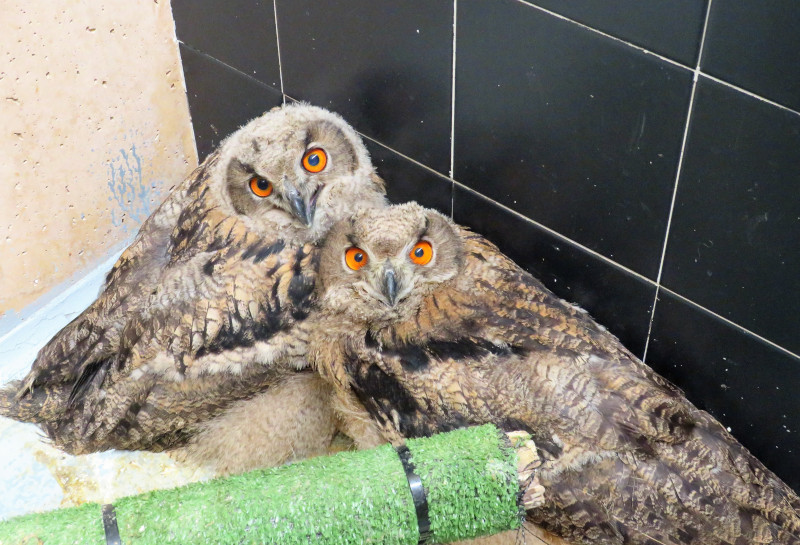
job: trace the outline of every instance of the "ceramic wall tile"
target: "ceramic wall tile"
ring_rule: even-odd
[[[222,2],[214,0],[172,0],[172,9],[175,20],[177,37],[180,41],[273,87],[280,90],[280,74],[273,0],[226,0]]]
[[[537,5],[568,17],[573,20],[668,57],[689,66],[695,66],[706,12],[707,0],[663,0],[659,1],[621,0],[610,2],[603,0],[572,0],[568,2],[561,0],[530,0],[531,4]]]
[[[692,122],[679,184],[662,279],[665,286],[754,332],[800,354],[800,290],[797,283],[800,278],[800,115],[781,109],[712,81],[701,79],[697,91]]]
[[[616,42],[515,0],[494,1],[463,0],[458,3],[454,179],[653,280],[657,276],[691,89],[691,73],[632,47]]]
[[[281,57],[285,93],[296,99],[301,99],[336,110],[347,118],[359,131],[444,174],[449,174],[450,160],[453,2],[440,0],[420,2],[385,0],[338,0],[330,3],[307,0],[278,0],[277,7]]]
[[[249,77],[212,58],[181,44],[180,49],[190,110],[200,162],[227,136],[251,119],[282,103],[282,97],[280,92]]]
[[[674,296],[662,291],[657,304],[647,359],[649,365],[683,389],[689,399],[721,421],[735,437],[766,465],[796,490],[800,490],[800,474],[797,470],[800,457],[800,401],[796,395],[800,385],[800,360],[777,349]]]
[[[655,285],[612,264],[563,239],[469,190],[456,186],[454,194],[454,219],[488,238],[517,263],[540,280],[557,295],[589,311],[595,319],[618,337],[629,349],[640,357],[643,355],[650,319],[650,312],[655,296]]]
[[[714,0],[711,8],[702,62],[703,71],[796,110],[800,110],[800,30],[800,3],[793,0]]]

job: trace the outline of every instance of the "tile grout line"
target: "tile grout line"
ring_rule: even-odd
[[[568,243],[589,254],[624,272],[634,276],[650,284],[655,285],[653,280],[611,259],[552,229],[493,199],[492,199],[454,179],[444,175],[428,166],[396,150],[377,140],[358,131],[355,131],[362,137],[394,153],[400,157],[424,169],[440,178],[450,181],[455,186],[489,201],[496,206],[513,215],[527,222],[532,224],[566,243]]]
[[[456,185],[469,192],[489,201],[496,206],[512,214],[563,241],[585,252],[619,270],[637,278],[642,281],[653,286],[658,286],[655,282],[639,273],[626,267],[607,257],[526,216],[454,180]],[[771,346],[788,355],[800,360],[800,354],[795,353],[727,318],[680,294],[668,288],[661,286],[660,289],[680,299],[686,303],[719,319],[735,329]]]
[[[457,32],[457,4],[458,0],[453,0],[453,29],[452,52],[452,69],[451,104],[451,121],[450,144],[450,167],[449,176],[453,183],[451,186],[451,205],[450,216],[452,220],[454,216],[455,181],[454,180],[454,147],[455,125],[455,108],[456,86],[456,54]]]
[[[278,24],[277,5],[277,0],[273,0],[273,9],[275,22],[276,38],[277,52],[279,67],[280,89],[282,95],[282,99],[284,106],[286,103],[286,95],[284,91],[284,87],[282,71],[282,66],[280,44]]]
[[[356,130],[356,131],[361,137],[373,142],[422,168],[439,177],[452,182],[457,183],[450,177],[437,171],[430,167],[406,155],[371,137]],[[290,97],[288,97],[292,100],[297,100]]]
[[[494,205],[518,217],[566,243],[570,244],[615,268],[623,272],[631,275],[646,283],[659,288],[657,284],[652,280],[635,271],[630,269],[611,259],[528,217],[454,180],[454,184],[469,192],[489,201]],[[800,355],[793,352],[731,320],[676,292],[661,285],[660,289],[680,299],[686,303],[724,322],[730,326],[790,356],[800,360]]]
[[[602,31],[580,22],[532,3],[533,0],[517,0],[518,2],[548,14],[559,19],[572,23],[584,29],[617,42],[623,44],[678,67],[694,73],[696,78],[698,74],[706,78],[723,85],[731,89],[767,103],[796,115],[800,115],[800,111],[774,101],[732,83],[709,74],[700,69],[699,65],[694,69],[679,62],[654,52],[646,48]],[[701,42],[704,42],[706,32],[708,16],[709,12],[707,8],[707,16],[704,24]]]
[[[240,75],[258,85],[262,86],[280,93],[281,91],[270,84],[263,81],[223,61],[184,42],[179,42],[182,44],[188,49],[209,60],[213,63],[216,63]]]
[[[749,335],[758,340],[778,350],[783,353],[800,361],[800,353],[796,353],[789,349],[781,346],[775,342],[768,339],[723,316],[676,292],[661,285],[660,289],[667,293],[696,308],[708,314],[745,334]]]
[[[356,130],[359,135],[438,177],[450,181],[453,185],[490,202],[492,204],[564,242],[569,244],[609,265],[642,281],[672,295],[690,305],[722,321],[737,330],[759,341],[772,347],[789,356],[800,360],[800,355],[793,352],[729,319],[674,291],[655,282],[649,278],[591,249],[550,228],[467,186],[390,147],[383,143]],[[292,97],[287,95],[288,100],[297,101]],[[649,330],[647,339],[649,343],[650,332]]]
[[[375,143],[408,161],[424,169],[442,179],[450,181],[455,186],[489,201],[496,206],[513,215],[527,222],[532,224],[566,243],[568,243],[593,256],[615,267],[648,283],[655,285],[654,281],[639,273],[622,265],[590,248],[589,248],[550,228],[495,200],[490,198],[452,178],[446,176],[426,165],[398,151],[375,139],[356,131],[359,135],[368,140]]]
[[[715,82],[736,91],[780,109],[791,113],[800,116],[800,111],[784,105],[774,101],[731,83],[706,73],[701,70],[698,71],[699,75],[707,79]]]
[[[530,0],[516,0],[516,1],[557,18],[574,24],[584,29],[622,44],[640,51],[643,53],[657,58],[675,66],[694,73],[696,70],[679,62],[649,50],[641,46],[594,28],[585,24],[535,4]]]
[[[682,172],[691,121],[692,117],[697,86],[700,74],[700,67],[703,55],[711,7],[713,0],[709,0],[707,6],[697,59],[692,81],[692,86],[689,101],[686,120],[676,172],[672,195],[660,260],[656,281],[656,290],[650,315],[644,350],[641,359],[646,362],[661,285],[662,276],[669,237],[677,196],[679,182]]]
[[[503,204],[457,181],[453,180],[454,184],[466,191],[479,196],[489,201],[494,205],[515,216],[533,225],[551,235],[606,263],[651,285],[655,285],[654,281],[639,273],[601,254],[595,250],[591,249],[543,224],[542,224]]]

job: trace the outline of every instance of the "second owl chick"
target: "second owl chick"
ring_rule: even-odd
[[[469,425],[492,423],[507,431],[523,429],[532,435],[543,460],[536,477],[545,489],[545,504],[528,512],[529,519],[573,542],[596,545],[683,545],[800,544],[800,498],[743,447],[711,415],[694,407],[680,391],[626,350],[617,339],[578,308],[559,299],[481,236],[467,231],[440,214],[412,203],[361,213],[333,228],[325,242],[319,272],[320,308],[311,335],[308,358],[344,400],[355,395],[388,438],[418,437]]]

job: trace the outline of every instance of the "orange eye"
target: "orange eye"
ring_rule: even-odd
[[[410,259],[416,264],[421,265],[425,265],[429,263],[433,256],[433,252],[431,244],[429,242],[422,240],[417,243],[411,251],[409,255]]]
[[[363,267],[368,261],[367,254],[359,248],[355,247],[351,247],[345,251],[345,261],[348,267],[353,270],[356,271]]]
[[[263,198],[270,196],[273,191],[273,185],[267,179],[261,178],[257,176],[252,176],[249,183],[251,191],[257,196]]]
[[[306,152],[302,160],[302,164],[305,169],[310,172],[315,173],[321,172],[325,167],[327,163],[327,154],[322,148],[315,148]]]

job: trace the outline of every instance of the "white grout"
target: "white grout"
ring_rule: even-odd
[[[416,160],[392,148],[381,142],[358,131],[356,131],[361,137],[373,142],[407,160],[441,178],[454,182],[452,178],[447,176]],[[294,100],[290,96],[289,99]]]
[[[455,109],[456,87],[456,54],[457,32],[457,0],[454,0],[453,7],[453,29],[452,52],[452,77],[451,100],[451,123],[450,146],[450,167],[449,176],[451,180],[454,180],[454,149],[455,127]],[[454,199],[455,189],[453,185],[451,189],[451,206],[450,217],[453,218],[454,214]]]
[[[729,88],[754,98],[785,111],[787,111],[795,115],[800,115],[800,111],[791,108],[776,102],[750,91],[735,85],[731,83],[701,71],[700,70],[699,75],[707,79],[723,85]]]
[[[373,142],[407,160],[441,178],[450,180],[453,184],[471,193],[479,196],[491,202],[498,207],[534,225],[566,243],[570,244],[613,266],[650,284],[655,284],[652,280],[635,271],[624,266],[592,249],[587,247],[548,227],[499,202],[492,199],[450,177],[445,176],[437,171],[402,153],[392,148],[381,142],[359,132],[358,134],[364,138]]]
[[[279,67],[280,88],[284,106],[286,103],[286,95],[284,92],[284,87],[282,71],[282,67],[280,47],[280,43],[278,25],[277,4],[277,0],[273,0],[273,7],[275,23],[276,39],[278,57]]]
[[[712,0],[708,2],[696,65],[692,68],[636,45],[524,0],[517,1],[533,8],[630,47],[680,68],[691,71],[693,75],[692,85],[673,192],[659,267],[656,281],[622,265],[615,261],[512,209],[456,181],[454,177],[455,94],[456,90],[456,34],[457,0],[454,0],[453,17],[453,49],[451,103],[450,165],[449,178],[453,184],[453,191],[451,195],[451,219],[454,215],[455,186],[486,199],[505,211],[514,215],[534,225],[545,232],[642,281],[656,287],[656,291],[651,313],[647,336],[642,360],[644,361],[648,350],[659,292],[662,290],[724,322],[730,326],[792,357],[800,359],[800,355],[793,352],[677,293],[661,285],[661,280],[672,218],[677,195],[678,183],[681,174],[698,80],[701,76],[779,108],[798,115],[800,112],[760,96],[735,85],[702,72],[700,68],[704,51]],[[362,137],[379,145],[418,166],[441,178],[447,177],[418,161],[366,135],[359,133]]]
[[[467,191],[490,201],[498,207],[534,225],[544,231],[566,243],[571,245],[614,267],[643,281],[650,284],[655,285],[653,281],[640,273],[628,268],[588,247],[546,226],[503,204],[488,197],[477,191],[454,180],[454,184]]]
[[[595,257],[619,270],[631,275],[648,284],[658,287],[654,281],[585,246],[542,224],[464,185],[454,180],[456,185],[469,192],[491,201],[493,205],[526,221],[555,237]],[[789,350],[740,325],[677,293],[661,285],[660,289],[680,299],[684,302],[717,318],[734,328],[790,356],[800,360],[800,354],[796,354]],[[652,320],[650,325],[652,329]]]
[[[450,179],[454,185],[468,192],[483,198],[504,211],[513,215],[535,226],[554,237],[594,257],[615,268],[657,288],[657,296],[660,289],[724,322],[730,326],[778,350],[787,355],[800,360],[800,354],[797,354],[709,309],[661,285],[647,277],[615,261],[548,227],[501,203],[496,201],[453,179],[447,177],[414,159],[366,135],[358,133],[364,138],[373,142],[441,178]],[[649,343],[650,333],[649,329],[647,339]],[[652,329],[652,317],[649,328]]]
[[[580,22],[532,3],[534,0],[516,0],[519,2],[557,18],[574,24],[584,29],[635,49],[643,53],[657,58],[675,66],[693,72],[696,78],[698,74],[708,79],[767,103],[796,115],[800,115],[800,111],[766,98],[753,92],[702,71],[700,68],[701,53],[698,57],[698,62],[696,67],[692,68],[674,60],[649,50],[643,47],[589,26]],[[704,42],[708,23],[710,2],[707,9],[701,41],[701,49]]]
[[[652,307],[645,345],[641,361],[646,361],[656,310],[665,260],[671,226],[677,195],[679,182],[682,172],[686,148],[691,122],[697,85],[700,73],[700,67],[703,55],[711,7],[713,0],[709,0],[707,7],[696,65],[694,70],[690,97],[675,179],[662,250],[656,281],[656,290]]]
[[[657,58],[675,66],[693,72],[692,68],[674,60],[649,50],[645,48],[584,24],[580,22],[560,14],[537,5],[530,1],[522,0],[516,0],[519,2],[560,19],[574,24],[586,30],[638,50],[643,53]]]
[[[665,292],[696,308],[705,312],[717,319],[738,330],[743,333],[747,334],[787,355],[800,360],[800,354],[795,353],[788,349],[779,345],[772,341],[715,312],[668,288],[661,286],[660,289]]]
[[[211,55],[196,49],[192,46],[183,42],[181,42],[186,48],[209,60],[212,64],[216,63],[234,72],[243,77],[248,79],[262,87],[266,87],[273,90],[277,90],[272,85],[259,79],[258,78],[217,58]]]

